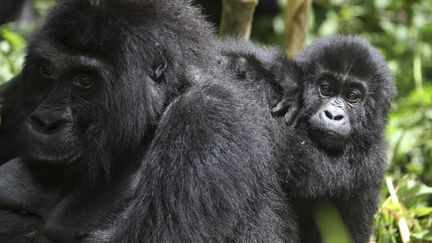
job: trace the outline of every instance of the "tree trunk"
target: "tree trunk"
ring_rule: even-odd
[[[311,0],[289,0],[285,10],[285,43],[284,48],[287,55],[291,57],[295,54],[305,46],[307,36],[308,28],[309,16],[311,8]]]
[[[222,14],[220,32],[220,36],[232,36],[241,37],[246,39],[250,38],[254,12],[256,7],[258,3],[258,0],[223,0],[222,4]]]

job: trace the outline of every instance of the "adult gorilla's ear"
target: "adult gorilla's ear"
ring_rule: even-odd
[[[157,82],[160,80],[164,73],[168,65],[167,60],[161,51],[158,50],[158,54],[155,59],[151,65],[150,70],[150,78]]]

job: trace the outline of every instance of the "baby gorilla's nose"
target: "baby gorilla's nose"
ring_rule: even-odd
[[[325,117],[331,120],[338,121],[340,121],[344,119],[344,114],[345,114],[344,110],[338,107],[330,106],[332,107],[330,107],[324,111]]]

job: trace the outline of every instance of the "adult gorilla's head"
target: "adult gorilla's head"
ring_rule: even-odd
[[[203,71],[212,64],[213,60],[206,57],[213,56],[214,37],[211,30],[202,19],[198,18],[194,8],[188,7],[188,1],[148,0],[139,1],[127,0],[98,1],[94,0],[72,0],[60,2],[51,12],[46,23],[29,46],[24,68],[17,82],[16,92],[20,92],[22,103],[21,111],[16,111],[23,121],[22,131],[23,154],[31,164],[38,167],[59,169],[75,176],[81,174],[77,180],[88,179],[94,181],[109,175],[112,168],[120,158],[125,163],[136,161],[141,156],[161,113],[175,96],[190,85],[190,75],[196,75],[200,67]],[[178,13],[189,16],[177,17]]]
[[[347,145],[357,148],[367,147],[370,141],[376,141],[376,136],[381,136],[386,123],[390,104],[396,94],[394,78],[387,66],[384,59],[380,53],[366,41],[358,37],[334,37],[320,39],[307,48],[296,58],[303,67],[305,75],[304,79],[303,110],[305,116],[308,131],[311,137],[324,148],[330,150],[342,150]],[[347,143],[347,139],[353,140]]]

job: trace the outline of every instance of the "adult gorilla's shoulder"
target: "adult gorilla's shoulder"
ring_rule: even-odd
[[[31,185],[47,192],[45,200],[54,205],[47,209],[42,207],[29,211],[44,219],[42,234],[56,242],[238,242],[277,242],[296,241],[295,224],[286,214],[289,208],[283,201],[283,194],[277,180],[274,162],[274,123],[267,105],[256,95],[260,90],[236,81],[231,73],[217,65],[220,50],[217,38],[197,10],[190,5],[190,1],[149,0],[99,1],[70,0],[60,2],[51,12],[44,26],[30,43],[24,68],[20,75],[19,86],[7,91],[5,104],[22,104],[22,110],[13,110],[11,105],[5,105],[6,119],[17,119],[15,133],[22,160],[14,160],[8,164],[13,172],[6,183],[1,183],[5,176],[0,175],[0,198],[8,202],[7,186],[18,189],[11,199],[28,197],[21,183],[22,173],[15,163],[24,163],[24,168],[35,182]],[[22,205],[38,203],[33,201],[23,200]],[[17,92],[16,97],[8,92]]]

